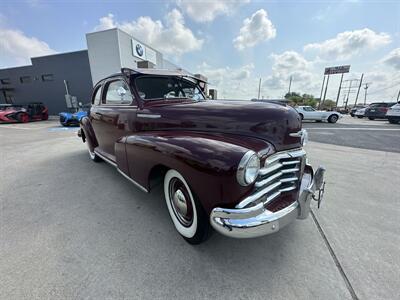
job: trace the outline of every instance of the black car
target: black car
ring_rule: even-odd
[[[386,119],[386,113],[390,107],[396,104],[396,102],[382,102],[380,103],[373,103],[368,106],[365,111],[365,118],[366,116],[369,120],[380,119]]]

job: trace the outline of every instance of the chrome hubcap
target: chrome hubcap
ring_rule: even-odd
[[[175,215],[181,224],[188,227],[192,224],[193,220],[193,209],[189,194],[184,184],[177,178],[173,178],[169,184],[169,190],[170,202],[173,209]]]
[[[176,191],[173,196],[173,201],[176,208],[179,214],[184,215],[188,214],[187,213],[187,204],[186,199],[182,191],[180,189]]]

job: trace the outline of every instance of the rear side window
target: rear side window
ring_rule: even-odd
[[[101,85],[100,88],[99,86],[95,92],[95,96],[93,97],[93,101],[91,102],[95,105],[99,105],[100,104],[101,96]]]
[[[115,104],[113,105],[120,104],[127,105],[132,103],[133,98],[129,88],[127,84],[124,81],[120,80],[116,80],[114,81],[108,82],[105,87],[106,95],[105,93],[105,98],[103,99],[103,103],[108,104]]]

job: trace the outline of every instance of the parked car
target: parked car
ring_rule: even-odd
[[[294,108],[296,109],[296,110],[299,114],[302,120],[313,120],[319,122],[323,121],[327,121],[330,123],[336,123],[342,116],[343,115],[338,112],[334,111],[323,111],[315,110],[313,107],[309,106],[299,106]]]
[[[81,119],[81,127],[78,134],[87,145],[90,158],[96,162],[103,160],[116,167],[119,172],[143,191],[148,192],[152,189],[157,179],[161,179],[167,208],[176,229],[188,243],[196,244],[206,240],[211,228],[225,235],[236,238],[256,237],[276,232],[295,219],[305,219],[309,215],[311,199],[316,198],[321,201],[324,188],[324,170],[322,166],[314,173],[312,167],[307,164],[306,153],[302,147],[306,138],[306,132],[302,130],[300,117],[294,109],[276,104],[245,101],[207,101],[203,91],[206,82],[180,71],[145,69],[136,70],[122,69],[120,73],[104,79],[95,85],[89,116]]]
[[[366,108],[367,107],[356,110],[357,111],[353,114],[358,118],[363,118],[365,115]]]
[[[0,105],[0,123],[13,123],[18,122],[25,123],[31,121],[44,120],[48,120],[48,108],[41,103],[30,103],[28,104],[20,105],[8,104],[4,104]]]
[[[354,106],[350,111],[350,113],[351,117],[355,117],[356,115],[355,116],[356,111],[367,107],[369,105],[360,104],[358,104]]]
[[[61,125],[66,127],[71,126],[79,126],[80,122],[80,120],[88,114],[87,110],[91,107],[88,105],[82,106],[82,103],[79,104],[79,109],[78,111],[73,113],[69,112],[63,112],[59,113],[59,120]]]
[[[379,103],[373,103],[369,105],[365,111],[365,118],[366,116],[369,120],[380,119],[384,119],[386,118],[386,114],[389,108],[397,103],[395,102],[381,102]]]
[[[398,102],[398,103],[388,108],[388,110],[386,114],[386,117],[390,123],[395,124],[399,123],[400,121],[400,102]]]

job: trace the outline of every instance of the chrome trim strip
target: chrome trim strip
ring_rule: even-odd
[[[137,187],[143,191],[147,193],[150,191],[135,181],[127,175],[121,170],[118,167],[117,169],[120,174],[121,174],[132,183]]]
[[[102,158],[102,159],[116,168],[118,172],[122,174],[124,177],[130,181],[139,188],[143,191],[147,193],[150,191],[144,187],[125,174],[123,171],[118,168],[117,164],[112,161],[103,155],[98,152],[99,151],[94,150],[95,154]]]
[[[95,154],[97,155],[105,161],[115,167],[117,167],[117,164],[109,159],[109,158],[106,157],[94,149]]]
[[[275,183],[266,187],[263,189],[253,194],[246,198],[235,207],[240,209],[243,208],[252,202],[260,198],[269,192],[277,188],[282,184],[279,181]]]
[[[138,112],[137,117],[143,118],[147,118],[154,119],[161,118],[161,115],[159,114],[149,114],[139,113]]]

